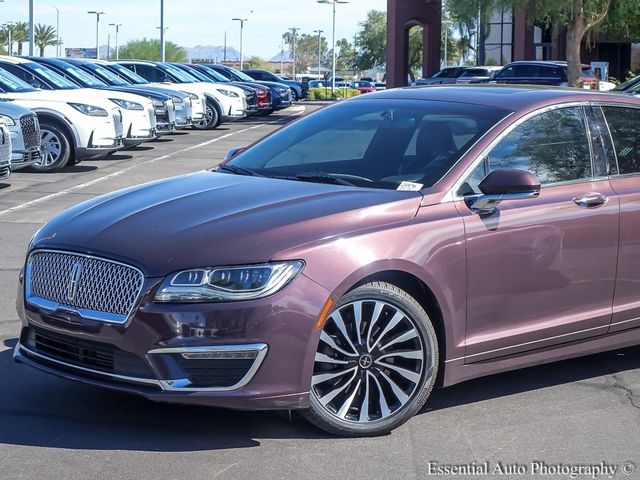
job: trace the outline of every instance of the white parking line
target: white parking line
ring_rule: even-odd
[[[136,168],[147,165],[172,157],[181,153],[189,151],[209,145],[238,134],[253,130],[263,126],[278,123],[278,121],[271,121],[233,132],[228,133],[219,137],[204,142],[184,148],[168,154],[145,161],[138,164],[127,167],[123,169],[93,180],[85,182],[49,195],[44,196],[0,211],[0,217],[38,204],[44,202],[78,191],[93,185],[122,175]]]

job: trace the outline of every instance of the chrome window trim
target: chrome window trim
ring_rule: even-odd
[[[34,249],[28,254],[25,271],[24,294],[25,302],[31,305],[49,312],[54,313],[59,310],[78,314],[81,318],[114,324],[125,324],[132,318],[143,295],[143,290],[145,279],[144,273],[138,268],[132,265],[102,257],[63,250],[47,249]],[[75,308],[38,297],[34,297],[30,295],[31,287],[30,283],[31,273],[31,257],[39,253],[48,253],[63,254],[106,262],[132,269],[139,273],[141,279],[139,287],[139,292],[130,310],[127,315],[120,315],[86,309]]]
[[[243,378],[236,384],[226,387],[190,387],[191,383],[187,378],[168,380],[159,380],[163,389],[168,391],[191,392],[227,392],[240,389],[249,383],[253,378],[262,364],[268,350],[267,344],[261,343],[257,344],[235,345],[207,346],[193,347],[173,347],[153,349],[147,354],[173,354],[188,353],[225,352],[257,351],[258,353],[251,366]]]
[[[99,376],[104,376],[133,383],[157,385],[162,388],[162,385],[160,380],[135,377],[125,376],[88,368],[61,361],[36,352],[19,343],[16,346],[16,350],[21,350],[28,354],[48,362],[54,363],[70,369],[73,369],[93,374]]]
[[[523,123],[536,116],[555,110],[563,108],[581,107],[586,108],[592,104],[588,101],[581,101],[579,102],[572,102],[550,105],[530,112],[515,121],[504,130],[486,147],[477,156],[446,193],[440,202],[441,204],[454,202],[463,200],[464,197],[456,194],[466,179],[484,159],[488,154],[492,150],[508,135]],[[558,182],[542,185],[542,188],[577,183],[594,182],[593,171],[592,176],[587,179],[579,179],[562,182]],[[585,133],[588,137],[587,125],[585,123]],[[493,130],[492,128],[487,134]]]

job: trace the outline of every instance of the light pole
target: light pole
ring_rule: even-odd
[[[12,33],[13,27],[15,24],[15,22],[9,21],[2,25],[6,27],[7,33],[7,38],[8,42],[7,47],[8,55],[12,55]]]
[[[296,41],[297,31],[301,30],[297,27],[291,27],[293,28],[289,28],[289,30],[292,34],[292,52],[293,58],[292,75],[294,81],[296,78]]]
[[[28,39],[29,47],[29,56],[34,56],[34,9],[33,0],[29,0],[29,28],[28,33],[29,41]]]
[[[119,28],[120,26],[124,26],[124,24],[116,23],[110,23],[109,26],[115,26],[115,42],[116,56],[116,60],[120,59],[119,58],[119,45],[118,40]]]
[[[59,24],[59,9],[58,7],[54,5],[53,7],[56,11],[56,57],[60,57],[60,45]]]
[[[166,51],[165,46],[165,38],[164,33],[165,35],[164,18],[164,0],[160,0],[160,28],[159,26],[160,32],[160,56],[161,62],[165,62],[165,55]]]
[[[318,75],[318,79],[320,79],[321,61],[321,52],[322,54],[321,45],[321,36],[324,31],[322,30],[313,30],[315,31],[313,32],[318,34],[318,69],[317,73]]]
[[[332,73],[332,95],[335,89],[336,65],[336,42],[335,38],[336,34],[336,4],[346,4],[350,2],[343,0],[317,0],[318,3],[323,4],[331,4],[333,7],[333,13],[332,42],[333,50]]]
[[[96,59],[99,59],[99,27],[100,15],[103,15],[107,13],[103,11],[89,11],[86,13],[91,14],[95,14],[96,16]]]
[[[165,42],[166,31],[170,28],[168,27],[156,27],[156,29],[160,30],[161,42],[161,62],[165,62],[166,60],[166,40]]]
[[[231,20],[240,22],[240,70],[243,70],[244,63],[243,46],[243,35],[244,23],[248,21],[248,19],[244,18],[234,18]]]

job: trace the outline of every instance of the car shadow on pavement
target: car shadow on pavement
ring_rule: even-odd
[[[3,342],[10,349],[0,352],[0,375],[6,388],[0,389],[0,443],[58,448],[100,450],[160,451],[184,452],[255,447],[261,445],[259,439],[328,439],[332,438],[313,427],[296,414],[269,412],[242,412],[195,406],[157,403],[135,396],[65,380],[13,362],[12,354],[17,338]],[[462,405],[583,380],[640,368],[640,346],[622,350],[491,376],[435,391],[421,414],[443,410]]]
[[[64,167],[63,172],[68,173],[81,173],[93,171],[97,169],[99,167],[90,165],[86,165],[82,164],[84,165],[72,165]]]

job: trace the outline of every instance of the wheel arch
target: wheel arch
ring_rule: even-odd
[[[71,141],[70,144],[71,150],[71,158],[75,158],[75,153],[79,143],[79,140],[76,132],[70,124],[65,118],[65,117],[57,113],[46,110],[36,109],[32,110],[37,114],[40,124],[44,119],[52,123],[53,123],[66,133]]]

